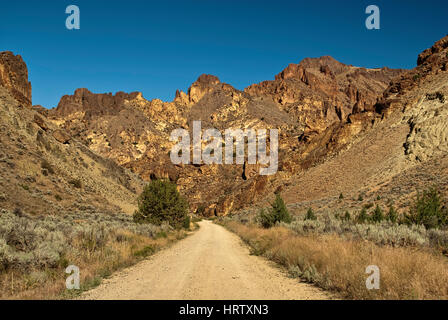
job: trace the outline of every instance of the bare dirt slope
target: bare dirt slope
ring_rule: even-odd
[[[169,249],[159,252],[147,260],[123,271],[106,280],[98,287],[84,294],[82,299],[211,299],[215,300],[228,299],[325,299],[330,298],[324,292],[310,285],[298,282],[298,280],[289,278],[265,259],[250,255],[247,247],[241,242],[240,238],[223,228],[208,221],[202,221],[200,225],[200,229],[193,235],[177,243]]]

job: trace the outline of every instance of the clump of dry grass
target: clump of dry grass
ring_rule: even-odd
[[[369,241],[356,241],[344,239],[334,234],[319,234],[299,235],[284,227],[279,226],[269,229],[263,229],[253,225],[245,225],[232,221],[224,222],[226,227],[237,234],[250,245],[254,254],[262,255],[290,269],[291,273],[306,281],[314,283],[322,288],[336,292],[345,298],[352,299],[448,299],[448,262],[445,257],[427,248],[379,246]],[[368,276],[364,271],[368,265],[377,265],[380,270],[380,290],[368,290],[365,283]]]

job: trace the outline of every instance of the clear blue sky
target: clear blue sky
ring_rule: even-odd
[[[94,92],[141,91],[146,99],[159,98],[172,101],[176,89],[186,90],[202,73],[212,74],[240,89],[257,82],[271,79],[290,63],[297,63],[304,58],[330,55],[344,63],[367,67],[411,68],[415,66],[418,53],[448,33],[448,0],[382,0],[304,1],[220,0],[148,1],[125,0],[59,0],[49,1],[24,0],[20,1],[3,1],[0,5],[0,51],[9,50],[22,55],[28,66],[33,88],[33,104],[55,107],[63,94],[72,94],[76,88],[85,87]],[[381,8],[381,30],[368,31],[365,27],[365,8],[372,3]],[[65,8],[72,3],[78,5],[81,12],[81,30],[67,30]]]

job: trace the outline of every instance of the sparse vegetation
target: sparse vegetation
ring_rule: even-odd
[[[134,221],[141,223],[150,223],[156,225],[162,225],[163,223],[167,223],[176,228],[181,228],[188,212],[188,204],[184,197],[180,195],[175,184],[165,180],[154,180],[147,184],[147,185],[138,199],[138,209],[134,214]]]
[[[404,221],[409,224],[415,224],[424,225],[427,229],[442,227],[446,226],[448,222],[448,209],[443,205],[441,197],[439,191],[434,187],[426,190],[422,193],[418,193],[417,197],[415,201],[410,210],[409,214],[405,215]]]
[[[435,187],[418,194],[408,214],[399,213],[394,207],[392,201],[388,201],[388,211],[385,215],[379,202],[369,216],[365,205],[353,219],[347,210],[344,215],[339,212],[312,214],[312,210],[294,215],[291,223],[279,223],[268,230],[262,229],[247,216],[243,218],[222,218],[220,222],[243,238],[250,245],[252,254],[262,255],[286,267],[292,276],[299,277],[302,281],[314,283],[325,289],[332,290],[349,299],[448,299],[448,262],[445,257],[448,253],[448,218],[446,202]],[[370,264],[378,265],[381,270],[381,290],[365,290],[365,267]],[[308,219],[314,215],[317,219]]]
[[[300,277],[302,281],[314,283],[324,289],[333,291],[344,298],[353,299],[448,299],[448,263],[445,257],[439,255],[435,255],[430,251],[376,245],[372,242],[362,242],[350,239],[344,239],[334,234],[321,234],[310,236],[295,233],[284,225],[268,229],[264,229],[251,225],[244,225],[231,221],[226,221],[225,226],[237,234],[250,245],[254,254],[262,255],[287,268],[292,276]],[[365,283],[365,267],[370,264],[379,265],[381,272],[381,285],[379,290],[366,290]],[[316,223],[316,221],[302,221],[301,223]],[[405,226],[397,226],[401,228],[408,228]]]
[[[263,228],[270,228],[274,226],[275,224],[274,216],[263,208],[259,210],[258,220],[260,224]]]
[[[169,243],[183,237],[184,231],[175,231],[166,224],[159,226],[148,224],[136,224],[130,216],[122,214],[77,213],[61,216],[47,216],[31,217],[20,212],[20,214],[0,210],[0,298],[25,298],[29,297],[36,299],[58,297],[62,294],[70,297],[99,284],[102,278],[109,275],[115,270],[132,264],[158,250]],[[74,264],[81,268],[81,291],[65,291],[65,274],[64,269],[70,264]]]

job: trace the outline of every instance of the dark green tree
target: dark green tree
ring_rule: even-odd
[[[377,205],[375,209],[371,218],[372,221],[375,222],[381,222],[384,218],[383,212],[379,205]]]
[[[175,184],[165,180],[153,180],[147,184],[138,199],[138,210],[135,212],[133,217],[135,222],[144,223],[149,223],[157,225],[161,225],[163,222],[167,222],[172,226],[176,228],[181,228],[188,212],[188,204],[184,197],[180,195]]]
[[[279,194],[276,194],[276,200],[271,204],[272,208],[268,211],[261,209],[259,213],[258,219],[261,225],[265,228],[269,228],[273,226],[278,222],[291,223],[292,219],[290,214],[286,207],[285,203]]]
[[[350,221],[351,220],[351,216],[349,212],[347,211],[346,211],[344,216],[344,220],[346,221]]]
[[[437,188],[434,187],[426,190],[422,193],[418,193],[417,198],[412,206],[408,215],[406,215],[405,220],[408,224],[417,224],[424,225],[428,229],[444,226],[448,225],[448,211],[443,205],[441,197]]]

